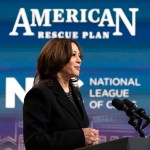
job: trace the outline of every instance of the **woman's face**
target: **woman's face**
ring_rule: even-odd
[[[72,56],[69,62],[67,63],[69,64],[67,64],[57,73],[63,75],[65,77],[70,78],[74,77],[79,76],[80,71],[81,59],[81,55],[79,50],[76,44],[72,42],[71,44],[72,48]]]

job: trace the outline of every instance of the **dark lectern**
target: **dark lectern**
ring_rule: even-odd
[[[148,138],[144,138],[140,137],[138,138],[126,137],[128,138],[124,138],[108,142],[95,145],[82,148],[76,149],[77,150],[150,150],[150,139]]]

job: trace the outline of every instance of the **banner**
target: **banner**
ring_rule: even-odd
[[[47,41],[53,38],[72,38],[79,42],[83,51],[83,61],[79,78],[80,89],[90,121],[90,126],[100,130],[100,136],[101,142],[105,142],[125,137],[134,136],[139,136],[137,131],[128,123],[129,119],[124,112],[116,110],[111,104],[113,99],[117,97],[121,100],[128,99],[134,102],[138,108],[144,108],[147,115],[150,115],[150,39],[150,14],[149,10],[150,2],[146,0],[140,1],[120,1],[116,0],[112,2],[108,0],[102,1],[95,0],[93,1],[79,1],[72,0],[71,2],[68,0],[64,1],[54,0],[49,1],[45,0],[41,1],[38,0],[30,2],[13,0],[13,1],[5,0],[0,1],[0,149],[24,150],[23,135],[22,108],[24,101],[24,97],[26,93],[32,86],[36,70],[36,62],[39,54],[42,48]],[[150,127],[148,125],[144,130],[145,136],[150,136]]]

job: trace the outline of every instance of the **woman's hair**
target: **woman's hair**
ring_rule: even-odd
[[[52,81],[56,79],[56,75],[70,60],[72,56],[72,46],[71,44],[72,42],[76,44],[81,54],[81,60],[82,58],[82,51],[80,46],[76,41],[72,39],[60,38],[54,38],[56,39],[49,40],[42,49],[38,58],[37,63],[37,76],[38,80],[43,81],[48,80],[52,80]],[[76,80],[75,77],[74,80]]]

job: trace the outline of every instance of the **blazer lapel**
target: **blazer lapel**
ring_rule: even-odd
[[[78,106],[78,108],[83,119],[84,115],[84,111],[83,113],[84,107],[82,101],[81,103],[82,99],[79,93],[75,87],[71,84],[71,86],[70,84],[73,94],[73,95]]]
[[[53,93],[56,95],[56,98],[59,103],[71,114],[78,123],[81,128],[82,126],[82,118],[78,111],[69,99],[65,93],[63,89],[59,83],[58,82],[56,86],[55,84],[52,88]]]

